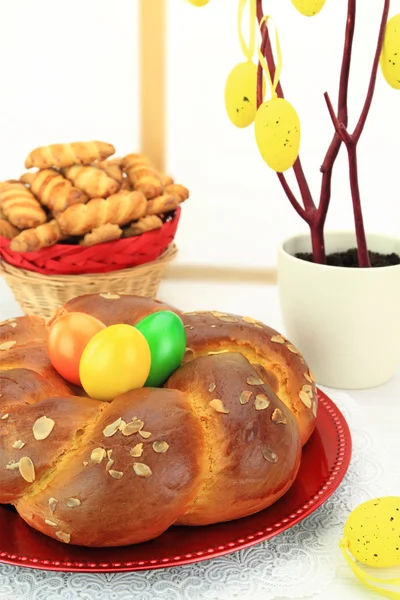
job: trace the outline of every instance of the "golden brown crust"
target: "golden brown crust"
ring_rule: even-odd
[[[269,386],[260,382],[256,372],[241,354],[230,353],[202,357],[188,363],[174,373],[167,383],[168,388],[182,390],[188,394],[193,411],[202,425],[207,449],[202,466],[203,480],[196,496],[183,515],[178,520],[178,524],[201,525],[236,519],[259,511],[269,506],[285,493],[293,483],[300,465],[301,451],[300,440],[296,419],[289,409],[282,403]]]
[[[200,427],[187,402],[187,397],[178,391],[142,389],[120,397],[90,414],[89,399],[82,407],[81,400],[68,399],[64,414],[73,414],[76,421],[68,430],[85,429],[76,442],[77,448],[60,459],[57,469],[47,478],[45,487],[38,482],[16,502],[17,511],[30,525],[56,539],[56,530],[70,535],[70,543],[92,546],[110,546],[136,543],[155,538],[168,528],[184,510],[198,489],[203,448]],[[145,439],[137,433],[125,437],[119,429],[112,437],[105,438],[103,431],[106,427],[120,418],[128,423],[134,415],[141,420],[150,436]],[[96,448],[104,448],[109,454],[98,464],[91,461],[91,453]],[[62,411],[50,412],[62,403],[57,406],[49,400],[48,414],[53,416],[57,426],[61,427]],[[168,443],[168,449],[163,454],[152,449],[155,442]],[[137,444],[143,444],[141,456],[135,458],[129,454]],[[39,412],[34,405],[30,414],[23,418],[30,424]],[[58,501],[53,513],[48,509],[51,496]],[[63,436],[60,428],[58,434],[68,445],[67,432]],[[67,506],[70,499],[78,500],[78,506]],[[57,527],[45,523],[46,518],[55,522]],[[86,414],[87,426],[82,424],[84,410]],[[142,477],[143,468],[148,476]],[[106,470],[110,460],[113,464]],[[15,472],[15,479],[21,479]],[[118,479],[109,474],[117,474]]]
[[[50,167],[63,168],[76,164],[87,165],[97,160],[103,160],[115,153],[115,148],[110,144],[99,141],[93,141],[91,142],[76,142],[65,144],[55,144],[37,148],[30,153],[25,161],[25,168],[36,167],[40,169],[45,169]]]
[[[59,309],[50,320],[48,324],[50,326],[58,317],[70,312],[81,312],[89,314],[95,317],[108,326],[116,323],[134,325],[143,318],[155,312],[163,310],[170,310],[175,312],[181,314],[178,310],[160,301],[142,297],[105,291],[104,293],[83,295],[70,300]]]
[[[186,327],[188,348],[184,361],[189,361],[196,357],[219,351],[240,352],[253,364],[260,365],[269,373],[273,373],[277,380],[277,386],[275,391],[281,400],[292,410],[298,421],[303,446],[310,437],[315,427],[316,415],[318,401],[315,386],[308,366],[298,350],[282,335],[275,330],[252,318],[215,311],[211,312],[203,312],[185,313],[182,317]]]

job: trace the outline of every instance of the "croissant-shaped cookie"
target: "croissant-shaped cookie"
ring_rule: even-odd
[[[33,252],[43,248],[52,246],[62,239],[63,237],[56,221],[56,219],[35,228],[23,230],[15,237],[10,241],[10,249],[17,252]]]
[[[28,172],[21,177],[21,181],[29,184],[33,193],[39,198],[43,205],[47,206],[55,214],[63,211],[68,207],[74,204],[87,202],[88,198],[82,191],[73,186],[71,182],[66,179],[54,169],[45,169],[34,173]]]
[[[170,194],[164,194],[164,195],[154,198],[148,201],[147,206],[147,215],[156,215],[165,213],[174,210],[178,207],[180,202],[178,198]]]
[[[171,175],[166,174],[162,174],[161,176],[161,180],[163,185],[165,188],[170,185],[174,184],[174,180]]]
[[[115,150],[114,145],[99,141],[92,141],[90,142],[75,142],[67,144],[56,144],[37,148],[30,153],[25,161],[25,168],[35,167],[42,169],[53,167],[62,168],[78,164],[83,164],[88,165],[97,160],[103,160],[114,154]]]
[[[162,179],[158,172],[153,168],[147,158],[139,154],[130,154],[124,157],[122,164],[123,169],[127,175],[134,190],[142,192],[148,199],[160,196],[163,192],[164,187],[162,181]]]
[[[117,192],[121,186],[116,179],[111,177],[101,168],[97,168],[93,166],[87,166],[75,165],[70,167],[63,169],[64,176],[72,182],[76,188],[80,189],[83,192],[90,198],[106,197]],[[115,170],[115,168],[121,172],[118,166],[113,165]]]
[[[93,166],[103,170],[108,176],[116,180],[120,184],[122,184],[123,178],[123,172],[121,166],[122,159],[110,159],[108,160],[96,162]]]
[[[131,224],[130,226],[124,229],[123,234],[124,238],[136,236],[146,232],[160,228],[163,224],[162,220],[156,215],[148,215]]]
[[[122,229],[117,225],[108,223],[92,230],[91,232],[86,234],[80,242],[81,246],[93,246],[98,244],[116,240],[120,238],[122,234]]]
[[[146,214],[147,202],[145,197],[139,192],[120,191],[116,194],[111,195],[106,199],[99,198],[90,200],[87,204],[72,206],[63,212],[57,215],[57,220],[61,230],[65,235],[79,236],[108,223],[116,225],[123,225],[133,220],[137,220]]]
[[[30,190],[21,182],[12,181],[10,182],[2,182],[0,186],[0,204],[3,215],[9,220],[11,224],[20,229],[35,227],[46,222],[47,218],[46,214],[38,201]]]
[[[171,195],[178,199],[180,203],[181,203],[188,199],[189,197],[189,190],[185,187],[183,185],[177,184],[171,184],[167,186],[166,185],[165,191],[166,193]]]
[[[0,217],[0,237],[3,237],[10,240],[17,236],[19,234],[19,230],[15,227],[8,221],[7,220]]]

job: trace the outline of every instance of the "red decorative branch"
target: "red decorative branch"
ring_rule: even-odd
[[[347,126],[348,122],[348,109],[347,105],[349,80],[356,15],[356,0],[349,0],[348,6],[344,47],[340,76],[339,92],[338,97],[338,119]],[[318,222],[323,228],[325,223],[331,196],[331,186],[333,167],[339,152],[342,141],[338,133],[335,131],[334,136],[329,147],[321,167],[322,177],[320,197],[320,201],[318,209]]]
[[[358,253],[359,267],[371,267],[370,262],[365,233],[361,204],[358,174],[357,155],[357,145],[366,122],[372,102],[374,93],[379,61],[382,50],[384,38],[390,5],[390,0],[385,0],[382,15],[377,46],[373,63],[367,95],[359,120],[353,134],[350,134],[347,129],[347,124],[341,120],[340,114],[336,115],[329,97],[327,93],[324,95],[331,118],[335,128],[336,134],[342,140],[346,147],[348,156],[350,183],[352,198]]]
[[[336,115],[328,95],[325,96],[335,131],[321,167],[322,178],[319,204],[317,208],[314,202],[302,168],[300,158],[297,159],[293,167],[303,203],[304,209],[300,204],[293,193],[283,173],[278,174],[279,180],[290,202],[297,212],[308,224],[310,228],[314,262],[326,263],[323,232],[331,197],[332,173],[342,142],[347,146],[350,179],[360,267],[370,266],[362,215],[358,176],[357,157],[357,144],[363,130],[372,102],[390,4],[390,0],[384,0],[384,5],[377,46],[372,69],[367,96],[358,122],[353,134],[347,132],[348,118],[348,90],[356,16],[356,0],[348,0],[347,18],[338,97],[338,110]],[[268,27],[263,20],[262,0],[257,0],[257,17],[260,24],[262,38],[261,51],[267,62],[272,80],[275,73],[275,65]],[[263,102],[262,87],[263,80],[262,67],[259,61],[257,77],[257,106]],[[277,91],[278,97],[284,98],[283,90],[280,82],[278,82]]]

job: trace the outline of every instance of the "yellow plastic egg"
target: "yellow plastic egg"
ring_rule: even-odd
[[[151,353],[148,343],[142,333],[132,326],[125,324],[116,324],[105,328],[93,336],[86,346],[81,357],[79,368],[79,374],[82,386],[88,395],[96,400],[110,401],[120,394],[143,387],[149,374],[151,363]]]
[[[389,567],[400,566],[400,497],[383,497],[365,502],[356,508],[349,516],[346,522],[344,532],[344,541],[348,549],[355,559],[365,565],[384,568]]]
[[[395,89],[400,89],[400,14],[397,14],[390,19],[387,24],[382,51],[380,59],[380,64],[383,75],[388,84]]]
[[[314,16],[320,12],[324,5],[326,0],[291,0],[293,4],[299,12],[305,16]]]
[[[267,165],[277,172],[283,172],[292,167],[298,157],[300,145],[300,123],[298,115],[295,109],[286,99],[276,98],[262,104],[257,112],[255,123],[255,131],[256,141],[260,152]]]
[[[207,5],[209,2],[209,0],[188,0],[191,4],[195,6],[200,7]]]
[[[257,112],[257,65],[249,61],[247,62],[238,64],[231,72],[227,79],[225,90],[225,104],[227,113],[230,120],[233,124],[239,128],[243,128],[247,127],[253,123]],[[263,88],[263,96],[265,92],[265,80],[263,80],[264,90]]]

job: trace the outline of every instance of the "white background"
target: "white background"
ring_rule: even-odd
[[[211,0],[209,5],[201,9],[193,7],[184,0],[167,0],[168,9],[168,169],[191,190],[191,199],[185,204],[177,240],[180,248],[179,263],[254,266],[275,266],[277,244],[281,239],[305,227],[284,196],[274,173],[270,171],[258,154],[252,129],[238,130],[230,124],[224,110],[224,88],[227,74],[242,58],[236,32],[237,1],[233,0]],[[112,142],[120,153],[139,150],[138,65],[138,0],[69,0],[65,3],[48,0],[14,0],[0,4],[2,31],[0,38],[0,178],[16,177],[24,171],[23,162],[31,148],[47,143],[100,138]],[[301,155],[312,190],[318,197],[320,180],[319,168],[332,134],[332,128],[322,95],[326,89],[336,101],[347,1],[327,0],[324,10],[311,20],[298,14],[289,0],[268,0],[268,11],[274,18],[280,34],[284,59],[282,80],[287,98],[294,104],[300,116],[303,131]],[[400,233],[400,92],[389,88],[379,72],[375,99],[359,149],[359,165],[366,226],[369,231]],[[354,124],[360,112],[368,81],[383,1],[358,2],[358,20],[350,92],[350,123]],[[332,205],[328,221],[329,228],[348,228],[353,225],[347,173],[346,154],[342,151],[335,171]],[[400,12],[400,0],[392,0],[391,15]]]

